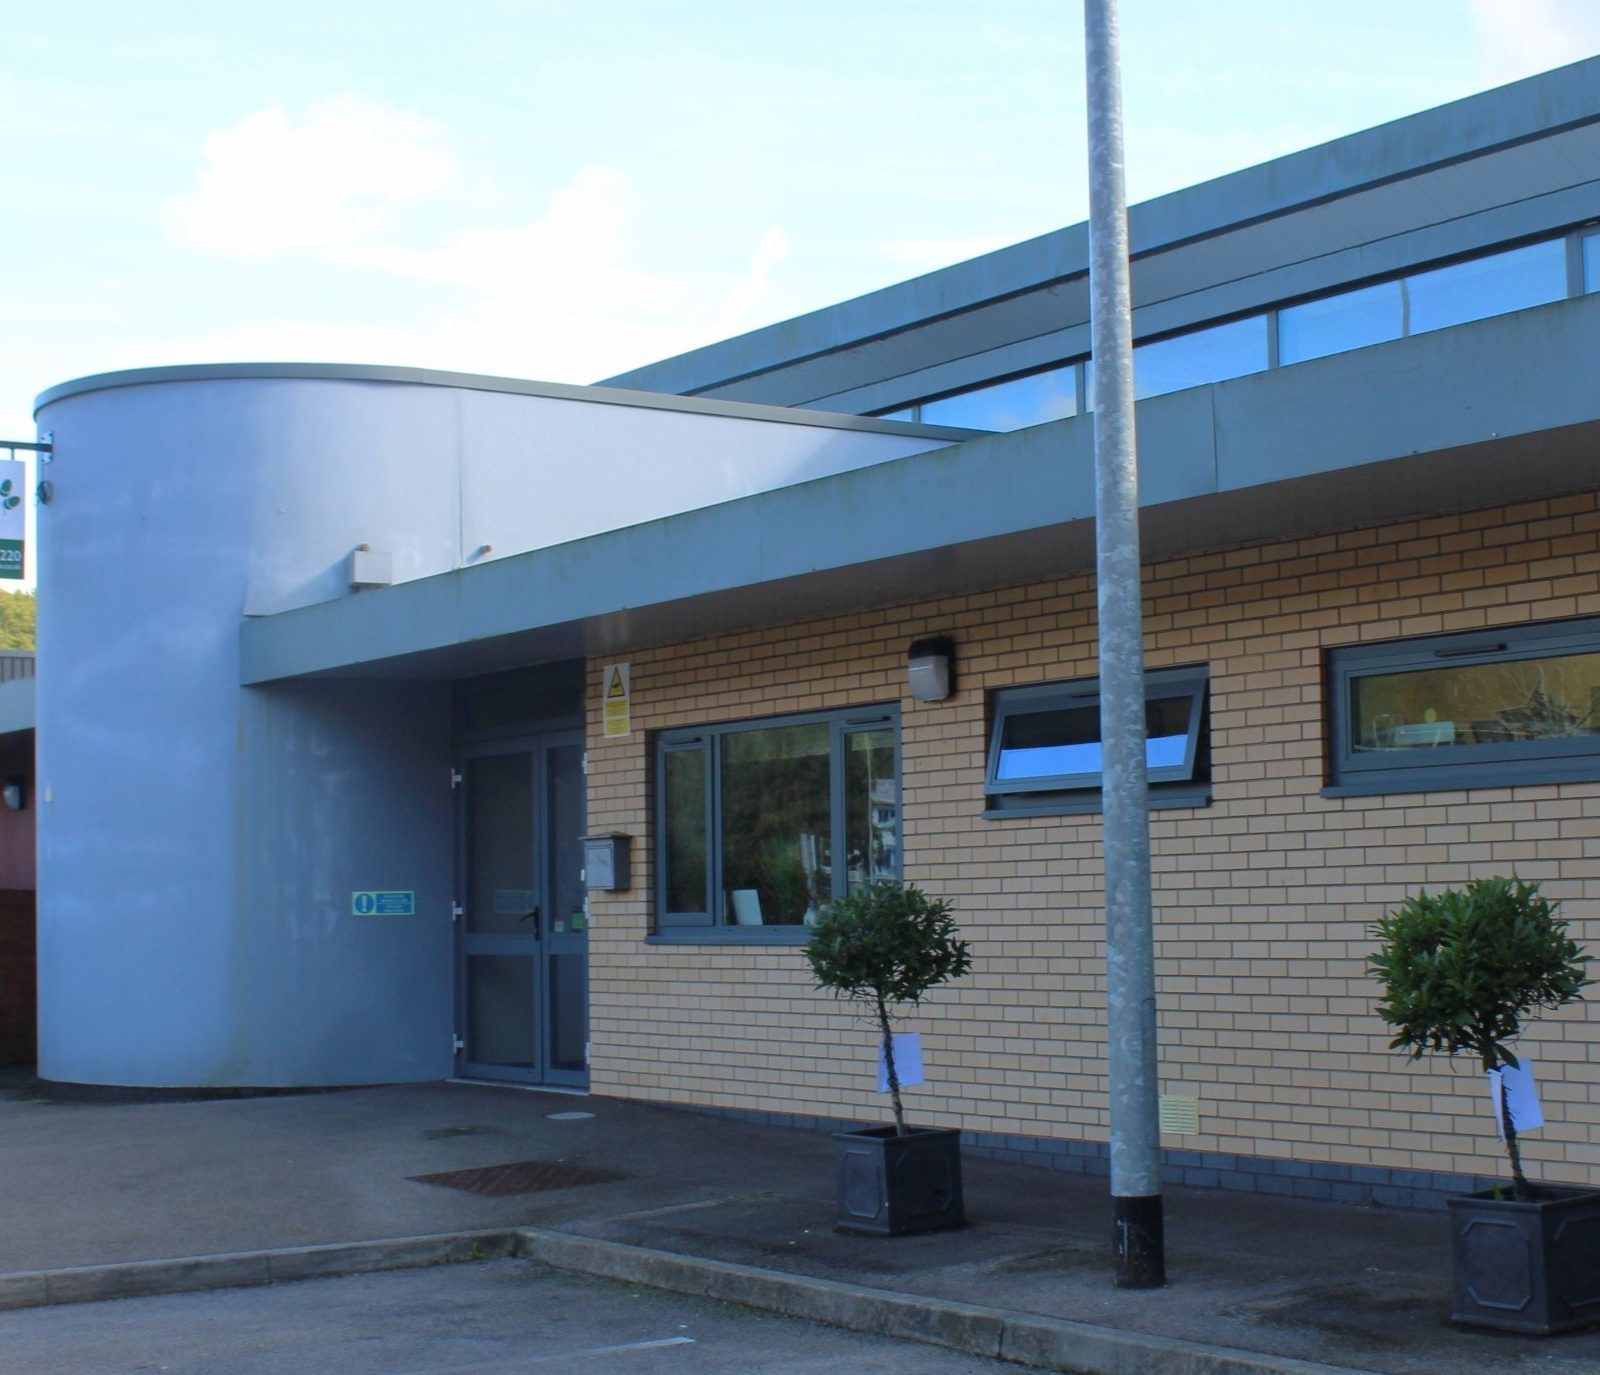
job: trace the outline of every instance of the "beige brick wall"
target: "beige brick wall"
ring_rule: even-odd
[[[1409,892],[1499,872],[1541,881],[1587,943],[1600,945],[1600,783],[1324,799],[1322,653],[1332,646],[1600,612],[1600,510],[1593,494],[1179,558],[1145,570],[1148,666],[1210,665],[1213,803],[1152,813],[1163,1090],[1198,1096],[1202,1135],[1167,1138],[1167,1145],[1248,1155],[1444,1171],[1496,1172],[1502,1164],[1478,1070],[1466,1064],[1411,1065],[1389,1050],[1364,965],[1368,923]],[[905,877],[953,901],[976,958],[970,977],[932,995],[904,1024],[922,1032],[930,1084],[910,1091],[911,1112],[925,1124],[1070,1139],[1105,1138],[1100,817],[984,818],[985,695],[992,689],[1092,675],[1096,670],[1093,579],[1078,574],[1058,580],[632,653],[633,735],[604,740],[597,710],[590,720],[590,826],[635,836],[635,881],[630,893],[592,896],[592,1082],[600,1093],[726,1107],[881,1120],[870,1028],[810,984],[798,948],[650,945],[653,829],[647,789],[652,731],[783,713],[896,701],[902,710]],[[1600,1020],[1584,1005],[1535,1024],[1526,1035],[1550,1123],[1525,1141],[1530,1166],[1549,1177],[1600,1182]],[[958,641],[959,692],[944,703],[918,704],[905,695],[904,652],[911,638],[939,632]],[[588,700],[600,702],[596,661]]]

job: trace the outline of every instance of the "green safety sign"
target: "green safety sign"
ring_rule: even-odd
[[[415,901],[414,890],[366,890],[352,892],[352,914],[358,916],[408,916],[415,914]]]

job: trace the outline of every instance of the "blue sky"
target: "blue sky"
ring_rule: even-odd
[[[443,367],[580,383],[894,282],[1085,216],[1081,12],[1071,0],[618,0],[606,5],[550,0],[328,0],[251,5],[223,0],[0,0],[8,51],[0,76],[0,438],[29,438],[34,394],[65,378],[125,366],[250,359],[358,361]],[[1147,197],[1600,51],[1600,4],[1588,0],[1348,0],[1337,6],[1245,0],[1123,0],[1130,196]]]

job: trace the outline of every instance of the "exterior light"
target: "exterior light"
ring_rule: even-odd
[[[26,804],[25,780],[19,776],[11,776],[0,790],[0,797],[8,809],[15,811],[22,811]]]
[[[954,645],[948,638],[936,637],[916,641],[910,647],[908,655],[908,675],[911,694],[915,700],[926,702],[940,701],[950,696],[953,690]]]

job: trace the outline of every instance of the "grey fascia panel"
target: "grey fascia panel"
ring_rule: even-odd
[[[58,384],[41,393],[34,402],[34,413],[64,398],[119,388],[199,381],[281,379],[441,387],[588,402],[595,404],[753,420],[826,429],[921,435],[934,439],[961,440],[980,432],[951,427],[918,425],[826,411],[729,400],[679,396],[602,386],[584,386],[417,368],[378,365],[262,362],[181,365],[135,369],[86,376]]]
[[[1092,510],[1089,430],[1061,422],[1012,435],[989,436],[921,456],[934,461],[910,469],[897,460],[486,564],[248,621],[241,630],[242,680],[248,684],[294,677],[607,617],[621,617],[624,637],[631,612],[856,564],[864,558],[891,558],[942,547],[966,537],[981,506],[980,525],[1019,529],[1036,523],[1040,505],[1084,520]],[[1045,488],[1010,479],[1016,467],[1045,474]],[[684,557],[695,549],[717,549],[715,561]],[[984,454],[992,444],[1002,452],[994,462]]]
[[[1594,361],[1600,354],[1600,295],[1589,295],[1240,378],[1215,387],[1219,491],[1238,490],[1410,455],[1470,447],[1499,439],[1588,423],[1600,418],[1600,397]],[[1465,503],[1441,491],[1440,509],[1457,509]]]
[[[1594,92],[1600,89],[1600,56],[1369,129],[1134,206],[1130,211],[1130,250],[1139,257],[1286,212],[1548,135],[1566,128],[1600,121]],[[836,305],[610,378],[608,384],[689,394],[719,388],[740,379],[1025,292],[1087,271],[1087,230],[1080,224]]]
[[[242,671],[246,684],[327,672],[534,634],[547,658],[591,652],[588,628],[604,622],[608,649],[736,628],[731,620],[696,615],[692,608],[735,604],[742,627],[820,613],[797,589],[826,585],[837,609],[874,604],[917,585],[930,559],[967,577],[987,569],[990,586],[1038,573],[1040,540],[1056,572],[1082,567],[1093,519],[1092,417],[1079,417],[963,443],[482,565],[249,621],[242,627]],[[1454,454],[1600,423],[1600,397],[1589,361],[1600,355],[1600,294],[1139,402],[1140,491],[1147,522],[1161,516],[1151,552],[1218,547],[1239,537],[1238,512],[1249,507],[1250,537],[1272,537],[1324,502],[1299,479],[1335,480],[1358,520],[1381,519],[1394,467],[1427,467],[1419,498],[1434,510],[1462,509],[1516,496],[1524,465],[1508,463],[1492,488],[1457,464]],[[1031,542],[1028,565],[1008,565],[1005,541]],[[1392,488],[1414,510],[1420,490]],[[684,557],[716,548],[717,560]]]

